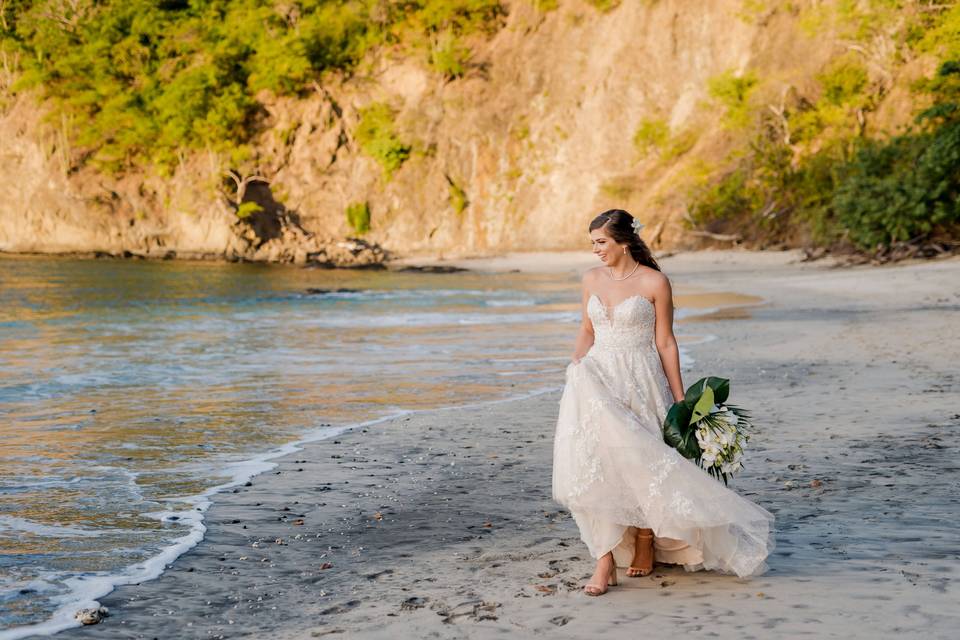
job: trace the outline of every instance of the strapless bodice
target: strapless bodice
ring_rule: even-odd
[[[629,296],[616,305],[612,310],[608,310],[596,294],[591,294],[588,302],[587,311],[594,328],[594,349],[621,351],[652,347],[655,334],[655,309],[653,303],[642,295]]]

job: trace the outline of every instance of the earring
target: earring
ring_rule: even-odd
[[[625,255],[627,251],[627,249],[625,246],[623,249],[623,254]]]

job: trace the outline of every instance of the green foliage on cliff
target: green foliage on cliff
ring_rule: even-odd
[[[661,118],[644,118],[639,124],[633,138],[633,144],[641,156],[645,156],[664,147],[669,140],[670,136],[670,130],[668,124]]]
[[[728,157],[724,171],[696,181],[686,194],[690,225],[719,233],[735,233],[756,244],[805,238],[819,244],[852,246],[868,252],[900,243],[960,235],[960,6],[909,12],[896,0],[874,0],[819,8],[805,19],[833,24],[841,33],[899,47],[887,61],[907,60],[921,52],[934,54],[944,60],[935,76],[914,85],[918,102],[930,105],[919,114],[913,127],[893,135],[870,135],[870,118],[889,87],[891,72],[878,67],[868,45],[854,44],[815,75],[819,90],[813,96],[768,90],[752,104],[751,94],[762,90],[764,84],[724,74],[710,83],[709,94],[725,105],[728,127],[735,125],[742,135],[740,146]],[[873,59],[873,74],[865,61]]]
[[[436,37],[431,48],[430,63],[433,69],[447,78],[454,78],[464,76],[470,56],[470,49],[463,44],[452,32],[445,32]]]
[[[726,127],[733,129],[743,129],[749,124],[751,117],[749,99],[758,82],[757,78],[751,71],[744,74],[737,74],[732,71],[727,71],[708,81],[708,94],[720,103],[725,109],[723,120]]]
[[[497,0],[294,0],[282,3],[266,0],[16,0],[0,3],[0,52],[19,55],[19,80],[13,90],[39,89],[53,104],[55,122],[65,121],[79,155],[76,163],[92,162],[102,169],[118,172],[133,164],[172,165],[184,149],[208,149],[241,160],[250,153],[246,145],[256,131],[263,112],[257,93],[292,94],[307,90],[329,70],[354,71],[370,50],[385,45],[421,54],[447,75],[460,75],[469,50],[457,39],[472,32],[495,30],[504,11]],[[445,43],[439,55],[429,46],[439,38]]]
[[[620,5],[622,0],[588,0],[590,4],[591,4],[599,10],[603,12],[611,11],[616,8]]]
[[[633,143],[641,158],[656,153],[661,163],[669,162],[685,154],[693,148],[699,138],[696,131],[688,128],[675,133],[671,132],[668,124],[661,118],[643,118],[639,124],[633,136]]]
[[[454,210],[458,214],[462,214],[469,204],[469,200],[467,195],[463,188],[461,187],[454,181],[448,177],[448,189],[449,201]]]
[[[360,111],[360,119],[354,134],[364,152],[379,162],[383,168],[385,176],[389,179],[392,175],[406,160],[410,155],[412,146],[403,142],[395,131],[393,110],[386,103],[374,103]]]
[[[368,203],[364,202],[350,204],[346,209],[345,214],[349,225],[359,236],[367,233],[370,229],[371,214]]]
[[[252,201],[248,201],[240,204],[236,211],[236,216],[240,219],[245,219],[256,213],[263,211],[263,207],[257,203]]]

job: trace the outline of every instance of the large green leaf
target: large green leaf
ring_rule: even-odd
[[[698,459],[702,453],[695,434],[695,429],[689,428],[680,445],[676,447],[677,451],[686,458],[694,460]]]
[[[698,402],[705,389],[709,388],[713,390],[715,403],[720,404],[725,402],[729,396],[730,387],[728,379],[712,376],[699,379],[689,387],[685,393],[684,400],[690,402],[692,407]]]
[[[691,403],[691,407],[696,403],[705,387],[705,384],[708,378],[701,378],[685,390],[684,400]]]
[[[725,402],[729,398],[730,387],[729,380],[727,379],[712,376],[707,378],[706,379],[706,385],[714,391],[714,403],[719,405]]]
[[[710,413],[711,408],[714,406],[714,391],[711,387],[707,386],[703,391],[701,395],[693,409],[692,414],[689,423],[694,424]]]
[[[679,448],[682,444],[685,437],[691,430],[689,425],[692,408],[686,401],[680,401],[672,405],[669,409],[663,424],[663,433],[664,441],[672,447]]]

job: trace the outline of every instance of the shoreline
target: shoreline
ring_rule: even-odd
[[[756,579],[764,584],[743,583],[710,574],[686,574],[669,569],[655,572],[656,580],[628,582],[628,588],[617,589],[597,605],[578,600],[579,579],[591,566],[571,521],[551,504],[542,487],[549,457],[543,441],[552,438],[551,415],[558,396],[555,390],[533,398],[490,401],[496,403],[520,403],[505,412],[492,407],[474,413],[490,418],[490,424],[515,425],[508,433],[524,435],[493,436],[469,413],[452,417],[437,413],[464,412],[464,406],[425,410],[422,416],[400,415],[375,430],[353,429],[338,436],[342,450],[354,446],[353,465],[344,469],[346,455],[335,454],[320,444],[302,448],[302,460],[292,459],[293,451],[274,462],[279,472],[257,475],[253,488],[220,494],[210,510],[208,536],[156,580],[119,588],[102,600],[114,615],[98,625],[63,632],[125,638],[142,626],[167,631],[167,635],[207,637],[201,630],[244,636],[255,628],[274,637],[306,638],[329,632],[363,633],[363,637],[396,637],[395,624],[376,626],[373,621],[391,620],[440,637],[480,636],[517,628],[518,624],[545,631],[563,626],[571,632],[586,635],[599,624],[625,618],[625,597],[639,589],[656,589],[653,593],[679,596],[686,605],[695,606],[697,584],[737,598],[759,598],[760,604],[779,596],[752,596],[755,587],[774,595],[781,586],[768,581],[771,574],[790,569],[786,574],[816,582],[819,573],[789,565],[796,545],[778,546],[772,573]],[[780,380],[751,372],[748,363],[729,359],[730,344],[745,348],[742,324],[758,325],[767,320],[773,334],[785,310],[803,310],[803,306],[777,299],[778,276],[791,277],[801,290],[813,288],[834,297],[850,283],[829,280],[849,280],[854,270],[834,271],[780,264],[764,275],[754,293],[765,290],[774,294],[747,319],[729,320],[706,328],[723,339],[696,344],[698,368],[708,367],[734,379],[734,398],[743,385],[752,399],[745,406],[761,406],[776,416]],[[374,456],[382,457],[401,450],[410,462],[452,482],[466,482],[457,468],[458,458],[488,463],[498,474],[470,476],[471,481],[500,495],[501,501],[490,502],[490,494],[476,495],[470,490],[453,492],[466,506],[457,513],[487,513],[486,521],[465,526],[469,534],[434,524],[439,514],[452,512],[443,488],[430,496],[425,487],[441,487],[432,476],[381,469]],[[774,489],[762,475],[776,473],[769,462],[785,455],[762,432],[747,461],[759,471],[749,471],[734,484],[753,499],[771,500],[780,511],[794,507],[789,499],[801,492],[820,500],[841,488],[820,468],[816,469],[822,485],[813,491],[799,483],[789,487],[779,478]],[[276,611],[297,611],[277,630],[273,620],[262,620],[265,605],[253,609],[254,603],[268,601],[261,593],[246,611],[234,614],[247,626],[233,628],[230,615],[239,609],[227,597],[231,590],[218,583],[225,579],[247,593],[271,578],[248,562],[255,552],[282,577],[269,584],[288,588],[286,602],[270,598]],[[298,507],[303,525],[292,524],[280,508],[261,514],[264,501],[290,509],[295,498],[314,498],[299,485],[274,476],[294,477],[310,465],[316,480],[347,474],[348,481],[328,482],[312,489],[325,497],[342,490],[350,497],[341,506],[317,503],[316,508]],[[757,266],[723,256],[672,264],[681,280],[707,276],[729,283]],[[418,531],[438,529],[445,538],[439,550],[386,526],[411,523]],[[395,497],[404,495],[404,503],[389,498],[383,488],[377,496],[371,489],[352,489],[344,486],[374,476],[385,479],[383,487],[396,485]],[[511,474],[529,464],[537,467],[522,475],[519,490],[525,500],[516,508],[501,505],[503,499],[518,499],[516,482],[496,480],[500,472],[517,481]],[[872,282],[856,291],[862,296],[885,300],[899,288],[878,286]],[[322,551],[322,540],[337,540],[337,534],[369,539],[366,545],[327,544],[328,550]],[[429,566],[449,560],[450,548],[456,561],[465,563],[466,569],[442,569],[438,578]],[[427,441],[449,450],[439,456],[452,465],[432,463],[424,447]],[[910,279],[902,270],[937,271],[926,260],[913,270],[899,265],[882,267]],[[946,303],[935,303],[927,313],[955,308],[960,291]],[[517,447],[531,449],[528,459],[501,447],[513,440]],[[806,515],[790,513],[786,521],[788,529],[807,519]],[[960,273],[960,265],[956,260],[944,263],[949,276]],[[493,584],[500,580],[514,589],[521,585],[518,593],[505,593]],[[198,591],[213,595],[206,605],[195,600]],[[309,537],[297,532],[310,530],[318,544],[307,550]],[[797,365],[786,365],[785,380],[795,377]],[[258,534],[246,533],[236,525],[255,524]],[[464,571],[484,578],[478,583],[459,575]],[[420,585],[425,595],[407,595],[414,592],[406,584]],[[553,617],[541,619],[542,609],[558,609]],[[801,441],[787,454],[803,456]],[[777,611],[773,618],[766,614],[764,625],[790,611]],[[272,547],[251,544],[252,538],[273,543]],[[797,359],[810,358],[806,350],[795,350]],[[561,604],[547,607],[546,598],[557,598]],[[416,514],[412,505],[427,508],[427,514]],[[870,304],[853,305],[854,316]],[[732,624],[721,635],[734,638]],[[746,350],[753,359],[759,357],[756,349]],[[767,346],[782,347],[782,341],[773,341]],[[920,295],[929,295],[929,287],[919,290]],[[816,563],[816,558],[808,556],[804,562]],[[469,432],[466,440],[457,426]],[[948,360],[948,353],[941,353],[940,361]],[[841,275],[823,279],[823,273]],[[248,504],[255,497],[263,502]],[[328,560],[315,562],[317,555]],[[334,566],[323,569],[324,561]]]
[[[384,416],[350,424],[310,429],[298,439],[278,445],[252,457],[227,464],[223,467],[224,475],[232,476],[229,481],[210,487],[201,493],[180,498],[178,502],[186,505],[186,509],[156,512],[152,515],[162,522],[190,523],[191,530],[158,553],[142,562],[127,566],[121,572],[99,577],[86,584],[76,584],[72,593],[73,598],[53,613],[49,619],[33,625],[0,630],[0,640],[17,640],[34,636],[51,636],[70,629],[79,628],[73,615],[81,609],[98,607],[99,601],[121,587],[153,581],[162,577],[166,569],[205,540],[205,513],[215,504],[216,498],[231,489],[248,485],[252,480],[277,467],[281,459],[302,451],[307,447],[358,430],[420,414],[468,409],[521,401],[544,394],[556,393],[559,389],[554,386],[519,394],[490,400],[424,409],[403,409]]]
[[[261,261],[241,258],[231,259],[219,253],[199,252],[169,252],[163,255],[148,255],[129,252],[115,254],[100,250],[59,252],[13,252],[0,250],[0,259],[69,259],[159,262],[187,262],[215,264],[255,264],[288,266],[298,268],[340,270],[382,270],[389,271],[443,269],[469,270],[479,273],[502,273],[511,272],[553,274],[570,272],[599,264],[588,250],[554,250],[529,252],[497,251],[488,254],[448,258],[425,254],[398,255],[377,263],[354,265],[334,265],[318,262]],[[908,258],[898,261],[879,264],[855,264],[844,261],[843,256],[826,253],[815,258],[807,259],[801,249],[768,250],[706,248],[702,249],[667,249],[653,255],[658,260],[701,258],[711,259],[715,256],[736,256],[762,264],[802,263],[815,268],[842,268],[891,267],[947,261],[960,257],[951,253],[928,258]]]

